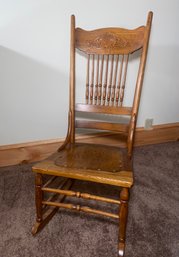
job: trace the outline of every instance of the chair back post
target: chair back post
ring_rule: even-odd
[[[148,46],[151,28],[153,14],[154,13],[150,11],[148,14],[147,22],[146,24],[144,36],[144,42],[142,50],[142,54],[141,56],[139,69],[137,79],[134,97],[132,112],[129,130],[127,146],[128,146],[128,154],[131,158],[132,154],[132,151],[133,147],[134,137],[136,125],[138,112],[140,100],[141,93],[144,75],[145,68],[147,56]]]
[[[75,121],[75,16],[73,15],[71,15],[71,33],[70,57],[70,74],[69,97],[70,95],[69,102],[69,122],[68,126],[70,139],[70,142],[73,143],[75,142],[75,125],[74,127]]]

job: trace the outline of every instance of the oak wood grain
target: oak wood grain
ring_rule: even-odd
[[[126,107],[110,106],[93,105],[81,104],[76,104],[75,107],[75,111],[84,112],[90,112],[107,114],[120,115],[131,115],[132,111],[132,108],[130,107]]]
[[[48,158],[47,160],[33,166],[33,171],[39,173],[65,177],[76,179],[84,180],[107,184],[120,186],[131,187],[133,183],[132,163],[125,154],[120,152],[118,148],[114,147],[105,147],[100,145],[88,144],[76,144],[65,149],[58,153],[56,153]]]
[[[120,28],[103,28],[95,30],[89,31],[84,30],[80,28],[76,28],[75,35],[76,35],[75,42],[76,47],[80,50],[88,53],[89,54],[128,54],[133,52],[139,49],[143,46],[144,38],[144,34],[145,28],[146,27],[142,26],[136,29],[132,30],[131,30]]]
[[[75,123],[76,128],[87,128],[91,129],[106,130],[121,132],[126,133],[128,132],[129,125],[127,124],[122,124],[106,122],[91,121],[87,120],[76,120]]]

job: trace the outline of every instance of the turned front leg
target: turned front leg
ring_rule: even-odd
[[[125,245],[126,229],[127,222],[128,208],[129,193],[129,189],[127,188],[123,188],[120,194],[120,199],[121,203],[119,213],[119,223],[120,221],[119,228],[119,250],[118,255],[120,256],[124,256]]]
[[[35,194],[36,210],[36,220],[37,222],[41,222],[42,220],[42,205],[43,195],[43,191],[41,190],[42,186],[42,175],[38,173],[35,176]]]

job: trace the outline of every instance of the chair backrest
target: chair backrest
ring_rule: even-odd
[[[127,135],[127,144],[129,157],[131,156],[137,117],[142,86],[145,66],[152,19],[152,12],[149,12],[146,25],[132,30],[120,28],[104,28],[88,31],[75,27],[75,16],[71,15],[71,41],[70,64],[70,96],[69,119],[68,138],[72,144],[75,142],[75,128],[86,128],[103,130],[116,131]],[[85,104],[80,104],[75,102],[75,62],[76,48],[87,55],[87,67],[85,95]],[[132,106],[123,106],[123,103],[129,56],[139,50],[140,55],[140,59],[138,72],[134,94],[133,102]],[[121,124],[117,123],[85,120],[76,120],[75,112],[98,113],[129,116],[130,120],[129,124]]]

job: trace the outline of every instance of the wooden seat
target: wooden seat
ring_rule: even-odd
[[[130,158],[123,152],[118,148],[114,147],[88,144],[79,144],[70,145],[61,151],[49,157],[47,160],[40,163],[33,167],[33,170],[40,173],[71,178],[76,179],[85,180],[107,184],[127,187],[131,187],[133,183],[133,178],[132,167]]]
[[[152,19],[152,12],[149,12],[146,26],[142,26],[136,29],[131,30],[118,28],[105,28],[88,31],[75,27],[75,18],[72,14],[71,21],[71,41],[70,64],[70,92],[69,115],[68,132],[65,140],[56,153],[40,163],[34,165],[32,169],[35,173],[36,221],[31,233],[35,234],[42,229],[53,216],[59,208],[66,208],[75,211],[81,211],[92,214],[98,214],[113,218],[119,219],[119,235],[118,256],[124,256],[129,194],[129,190],[133,184],[132,150],[140,98],[144,74],[149,39]],[[126,140],[126,149],[118,147],[102,144],[76,142],[75,135],[79,129],[85,130],[85,129],[116,132]],[[106,184],[110,187],[115,186],[119,187],[120,195],[119,200],[87,193],[73,191],[71,188],[75,180],[94,182],[98,185],[101,183]],[[131,105],[125,105],[125,93],[127,73],[128,67],[133,53],[138,51],[134,58],[139,58],[139,64],[134,93],[133,101]],[[82,57],[86,56],[86,74],[85,101],[77,102],[76,97],[76,55],[83,51]],[[87,206],[75,205],[69,202],[65,203],[65,196],[72,197],[82,198],[86,200],[94,200],[119,205],[119,211],[117,214],[91,208]]]

